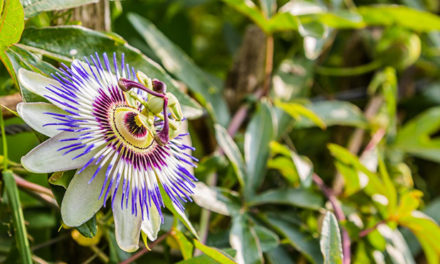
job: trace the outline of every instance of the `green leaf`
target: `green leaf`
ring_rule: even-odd
[[[283,220],[278,217],[271,216],[267,218],[268,222],[274,229],[285,237],[286,237],[290,245],[291,245],[304,255],[311,263],[319,264],[323,263],[323,259],[320,251],[319,244],[318,240],[311,237],[312,236],[307,235],[302,232],[296,227],[290,223]]]
[[[22,47],[33,52],[39,53],[59,61],[69,62],[74,58],[82,59],[84,56],[88,56],[97,52],[102,53],[107,52],[110,56],[115,51],[119,57],[123,52],[125,55],[125,62],[128,63],[136,69],[146,73],[149,77],[158,79],[162,81],[167,85],[167,89],[177,97],[182,107],[184,114],[187,118],[198,118],[203,112],[199,104],[178,89],[174,84],[170,76],[156,63],[141,53],[136,49],[127,44],[125,40],[114,34],[109,35],[77,26],[60,26],[58,27],[51,27],[38,29],[36,28],[30,28],[25,30],[21,39]],[[83,41],[87,38],[87,42]]]
[[[217,213],[230,216],[236,214],[240,209],[240,205],[236,202],[231,199],[226,192],[214,187],[210,187],[205,184],[201,182],[196,182],[196,188],[192,197],[195,203],[204,208]],[[229,196],[233,196],[230,193]]]
[[[213,259],[205,254],[203,254],[203,255],[191,258],[190,259],[181,261],[176,264],[218,264],[219,262]],[[235,254],[235,250],[231,249],[226,249],[224,250],[223,250],[225,254],[232,256]]]
[[[312,182],[313,169],[313,165],[311,161],[307,157],[298,155],[294,151],[290,151],[291,153],[291,159],[292,159],[296,174],[297,174],[302,186],[306,188],[310,187]]]
[[[434,138],[431,136],[439,130],[440,126],[440,107],[433,107],[407,122],[397,133],[393,147],[397,149],[418,157],[438,162],[440,162],[440,139]]]
[[[260,0],[260,5],[263,12],[266,16],[267,17],[271,17],[276,11],[276,0]]]
[[[338,223],[334,214],[328,211],[325,216],[323,222],[321,230],[321,236],[320,243],[321,251],[323,255],[324,261],[323,263],[328,264],[342,264],[342,257],[343,259],[342,250],[341,237],[339,228]]]
[[[433,220],[421,212],[419,211],[413,211],[410,216],[403,217],[399,219],[399,224],[408,228],[412,231],[419,241],[423,249],[429,264],[436,264],[440,263],[440,244],[437,242],[440,241],[440,228],[438,224]]]
[[[265,227],[261,225],[256,225],[254,228],[260,242],[262,252],[266,252],[271,250],[279,246],[280,242],[278,235],[272,231]]]
[[[208,256],[212,258],[218,262],[219,263],[230,264],[234,264],[236,263],[231,256],[217,248],[207,246],[198,241],[199,240],[194,239],[193,241],[196,248],[197,248]]]
[[[368,123],[365,117],[361,111],[358,107],[350,103],[341,101],[324,101],[312,103],[306,106],[309,110],[318,116],[321,121],[327,126],[342,125],[349,126],[353,126],[363,128],[367,128]],[[295,127],[300,128],[304,128],[311,127],[316,124],[316,121],[313,122],[309,120],[310,119],[301,119],[296,122]]]
[[[193,245],[186,237],[181,231],[176,228],[173,227],[171,234],[178,244],[183,257],[184,257],[185,260],[191,258],[193,253],[194,246]]]
[[[269,144],[273,136],[273,126],[270,107],[266,103],[262,103],[257,111],[252,118],[246,130],[244,144],[244,148],[247,173],[245,176],[245,197],[251,197],[261,184],[263,182],[266,168],[267,160],[269,156]]]
[[[298,189],[290,188],[286,189],[280,189],[270,190],[256,196],[248,204],[254,206],[266,204],[284,204],[308,209],[319,210],[323,205],[323,201],[322,197],[308,190],[304,189],[296,188]]]
[[[6,48],[18,42],[23,31],[24,27],[24,17],[23,8],[19,0],[3,0],[0,5],[0,52],[3,53]]]
[[[216,122],[224,126],[228,125],[229,119],[229,110],[222,96],[222,87],[211,81],[208,75],[195,64],[189,56],[185,54],[182,50],[175,45],[148,20],[131,12],[128,16],[129,21],[148,44],[160,59],[165,68],[180,80],[186,84],[194,93],[198,94],[201,101],[206,106]]]
[[[219,146],[221,147],[230,161],[235,172],[237,176],[239,182],[242,187],[244,186],[244,180],[246,173],[246,171],[243,158],[240,151],[238,147],[225,129],[220,125],[216,123],[215,128],[216,138]]]
[[[41,12],[49,11],[53,11],[67,9],[79,6],[98,2],[98,0],[24,0],[23,5],[25,16],[27,18],[34,16]]]
[[[95,236],[97,232],[97,229],[96,216],[93,216],[92,218],[80,226],[76,228],[82,235],[86,237],[91,238]]]
[[[240,0],[223,0],[223,3],[224,2],[249,18],[254,21],[254,23],[258,25],[262,30],[266,32],[270,32],[269,26],[269,22],[268,21],[263,14],[258,8],[252,1]]]
[[[262,252],[259,240],[254,228],[252,227],[248,217],[246,214],[240,214],[235,216],[232,220],[232,227],[230,232],[229,239],[230,244],[237,252],[235,258],[238,263],[242,264],[246,264],[263,263],[263,259]]]
[[[378,232],[386,239],[386,251],[388,255],[392,260],[396,264],[415,264],[414,258],[411,254],[411,251],[402,235],[398,229],[392,230],[387,224],[382,224],[377,227]]]
[[[300,121],[304,120],[300,117],[305,117],[314,124],[318,126],[323,129],[325,129],[326,125],[317,114],[313,111],[302,105],[298,103],[286,103],[278,101],[274,103],[276,104],[275,105],[280,108],[288,114],[293,118],[300,122]]]
[[[15,233],[15,238],[20,255],[21,263],[32,263],[32,257],[27,236],[26,228],[23,216],[23,212],[20,204],[20,200],[17,186],[14,177],[13,173],[7,170],[2,172],[3,180],[4,185],[12,213],[13,220]]]
[[[400,26],[409,29],[422,32],[440,30],[440,17],[431,13],[410,8],[405,6],[393,5],[373,5],[369,6],[362,6],[357,8],[357,12],[362,16],[365,23],[370,26]]]

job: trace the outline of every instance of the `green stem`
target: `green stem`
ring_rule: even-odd
[[[0,125],[2,138],[3,150],[3,169],[6,170],[7,170],[8,162],[8,151],[6,137],[4,121],[2,113],[0,109]]]
[[[5,170],[2,174],[4,183],[12,213],[13,220],[15,231],[15,237],[18,249],[20,253],[21,262],[25,264],[32,263],[32,257],[27,237],[26,226],[25,228],[23,213],[21,207],[18,193],[18,189],[15,182],[14,177],[11,171]]]
[[[359,75],[367,73],[377,69],[383,64],[378,59],[367,64],[358,66],[350,67],[344,67],[338,68],[319,66],[316,67],[316,71],[318,74],[330,76],[348,76]]]

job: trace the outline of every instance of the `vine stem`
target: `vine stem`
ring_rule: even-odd
[[[386,220],[382,220],[378,222],[374,225],[374,226],[361,231],[359,234],[359,237],[362,238],[366,236],[373,231],[376,230],[379,225],[384,224],[388,221]]]
[[[342,77],[347,76],[359,75],[367,73],[377,69],[382,66],[382,65],[381,61],[377,60],[376,60],[369,63],[363,65],[351,67],[343,67],[339,68],[333,67],[318,66],[316,67],[316,71],[318,74],[330,76],[338,76]]]
[[[346,220],[346,218],[343,212],[340,204],[333,192],[330,188],[326,186],[322,179],[318,175],[314,173],[312,177],[313,182],[320,188],[323,193],[327,198],[331,204],[333,208],[335,215],[338,222],[342,222]],[[343,262],[343,264],[351,264],[351,243],[349,235],[346,229],[341,225],[342,240]]]
[[[144,248],[133,255],[129,258],[119,263],[120,264],[128,264],[133,262],[145,254],[150,250],[146,248],[145,246]],[[149,245],[149,248],[151,249],[168,237],[171,233],[171,230],[166,233],[162,235]]]

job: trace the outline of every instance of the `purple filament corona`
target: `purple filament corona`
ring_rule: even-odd
[[[47,99],[62,109],[65,113],[46,112],[54,120],[43,126],[54,126],[59,130],[72,135],[59,140],[62,146],[57,149],[61,155],[72,155],[72,159],[89,156],[77,173],[84,173],[87,167],[95,169],[90,176],[89,185],[98,177],[104,177],[99,196],[105,205],[106,199],[111,196],[111,205],[125,209],[136,215],[140,213],[144,217],[149,217],[153,205],[162,217],[161,209],[164,205],[160,189],[160,184],[175,206],[183,211],[183,203],[191,200],[190,196],[195,186],[193,182],[198,180],[184,166],[194,166],[198,160],[184,151],[193,148],[184,144],[181,139],[189,134],[181,134],[173,139],[168,140],[168,120],[169,116],[166,111],[165,85],[155,80],[153,93],[164,98],[164,122],[155,122],[154,127],[158,133],[155,140],[148,136],[151,131],[137,119],[144,107],[140,102],[129,100],[117,83],[123,80],[130,85],[140,97],[147,101],[147,94],[138,82],[134,69],[125,63],[124,53],[119,64],[115,53],[111,61],[104,52],[102,58],[96,54],[85,58],[83,62],[75,61],[70,68],[65,65],[51,76],[59,84],[47,86]],[[119,191],[121,199],[118,204],[114,203]]]

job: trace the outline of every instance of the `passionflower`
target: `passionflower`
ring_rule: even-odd
[[[22,164],[27,170],[38,173],[46,173],[76,169],[76,173],[68,186],[61,204],[61,214],[63,222],[68,226],[77,227],[89,220],[101,207],[111,203],[114,219],[116,239],[120,248],[130,252],[138,249],[140,231],[144,232],[150,240],[155,240],[163,218],[161,209],[164,205],[160,190],[170,198],[177,210],[184,210],[183,203],[189,200],[195,186],[196,179],[188,169],[196,159],[186,152],[193,147],[185,145],[182,138],[189,135],[179,133],[179,128],[183,118],[179,102],[173,94],[166,92],[166,85],[158,80],[152,80],[144,74],[136,71],[125,63],[123,54],[119,65],[115,53],[111,61],[104,52],[102,58],[96,54],[82,61],[74,60],[69,68],[65,64],[49,78],[21,68],[18,73],[18,79],[22,87],[40,96],[49,102],[20,103],[17,107],[17,111],[24,121],[35,130],[51,138],[36,147],[21,159]]]

